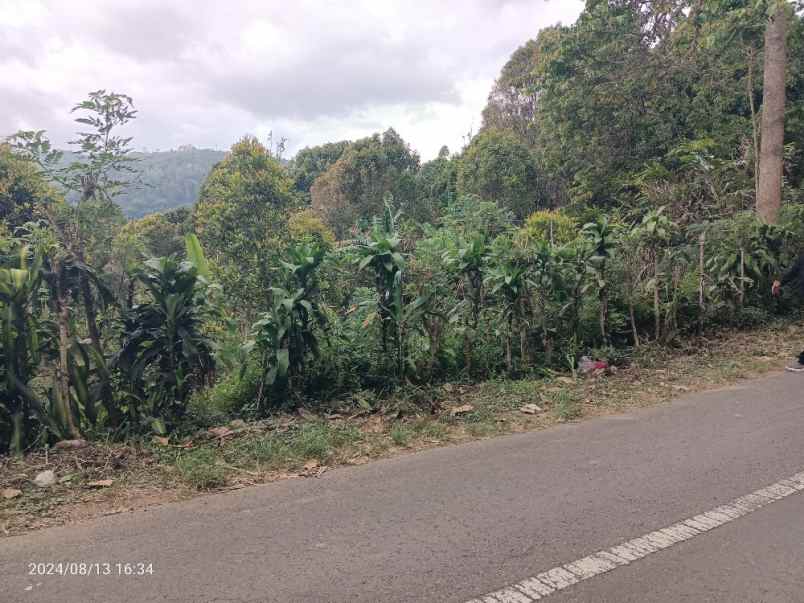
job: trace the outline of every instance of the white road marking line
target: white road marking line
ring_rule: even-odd
[[[648,555],[673,546],[740,518],[777,501],[804,490],[804,471],[700,514],[626,542],[536,575],[513,585],[472,600],[467,603],[529,603],[540,600],[580,582],[611,571],[622,565],[627,565]]]

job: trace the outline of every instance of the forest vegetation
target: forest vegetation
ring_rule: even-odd
[[[794,298],[771,299],[770,284],[801,250],[804,237],[804,25],[799,4],[776,0],[588,0],[576,24],[546,28],[515,51],[490,91],[481,129],[460,149],[443,148],[435,159],[424,162],[393,128],[356,141],[336,141],[304,149],[285,162],[278,148],[246,135],[223,156],[193,148],[167,153],[160,163],[134,152],[125,128],[138,114],[127,95],[98,89],[74,108],[78,132],[69,156],[56,151],[43,130],[12,133],[0,147],[0,452],[19,453],[66,439],[180,435],[228,418],[254,419],[303,406],[311,409],[338,398],[365,405],[401,388],[576,372],[584,355],[618,365],[640,346],[672,346],[694,334],[760,324],[792,311]],[[142,181],[165,182],[186,207],[174,208],[137,188]],[[159,175],[168,160],[184,164],[178,178]],[[190,176],[210,171],[197,191]]]

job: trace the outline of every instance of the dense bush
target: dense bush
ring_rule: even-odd
[[[235,416],[256,417],[305,404],[325,407],[341,399],[371,410],[396,387],[416,392],[410,399],[427,406],[438,383],[575,370],[584,354],[620,362],[634,346],[673,345],[691,334],[760,324],[789,310],[791,298],[771,299],[770,285],[801,250],[804,228],[801,182],[803,21],[790,13],[790,49],[781,215],[759,222],[754,207],[776,205],[757,195],[762,35],[767,18],[767,3],[599,2],[588,2],[576,25],[550,27],[515,53],[492,90],[481,131],[454,155],[444,148],[434,160],[421,164],[418,154],[392,129],[360,140],[305,149],[290,164],[252,137],[245,137],[211,170],[194,207],[126,223],[115,199],[131,188],[136,168],[130,140],[116,132],[137,114],[129,97],[100,90],[75,107],[82,125],[66,162],[41,131],[20,132],[0,149],[0,452],[87,434],[190,430]],[[305,454],[324,457],[330,448],[324,428],[304,434]],[[203,488],[219,478],[201,471],[208,459],[201,453],[182,462]],[[295,455],[280,439],[254,453]],[[561,416],[572,417],[578,401],[567,398],[560,402]]]

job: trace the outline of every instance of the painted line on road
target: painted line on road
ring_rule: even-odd
[[[580,582],[601,575],[719,527],[798,492],[804,490],[804,471],[700,514],[634,539],[575,561],[546,571],[507,587],[472,600],[466,603],[529,603],[540,600]]]

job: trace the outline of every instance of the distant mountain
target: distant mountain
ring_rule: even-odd
[[[181,146],[178,150],[130,153],[139,161],[134,165],[141,173],[140,184],[132,188],[115,198],[125,215],[132,218],[139,218],[149,214],[193,204],[197,199],[200,188],[213,166],[225,157],[225,152],[208,149],[201,149],[190,146]],[[65,152],[63,159],[64,163],[73,161],[76,157],[70,152]]]

